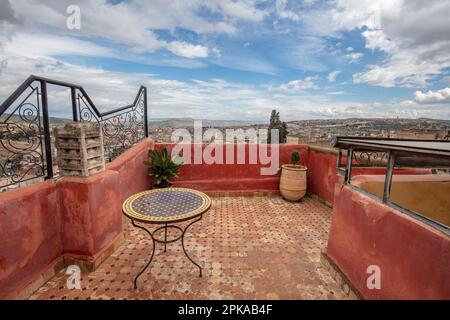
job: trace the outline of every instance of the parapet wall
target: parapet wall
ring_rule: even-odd
[[[277,192],[279,188],[279,180],[278,169],[281,164],[290,163],[290,155],[293,150],[298,150],[301,154],[301,165],[307,165],[308,153],[308,145],[279,145],[279,163],[277,158],[275,164],[274,161],[266,163],[259,155],[260,149],[260,145],[240,144],[231,145],[221,144],[212,145],[216,150],[213,156],[220,154],[223,155],[217,163],[207,164],[202,160],[200,164],[194,158],[195,147],[200,149],[202,154],[209,151],[204,149],[212,147],[206,144],[198,145],[190,144],[191,164],[184,164],[181,168],[179,177],[173,180],[174,186],[190,187],[207,192],[239,192],[243,193],[248,192],[262,191]],[[165,147],[170,151],[174,148],[175,144],[156,144],[156,149],[160,150]],[[262,174],[262,170],[272,165],[276,167],[272,174],[266,175]],[[233,159],[226,161],[226,148],[231,148],[234,155]],[[250,152],[257,152],[256,163],[250,160]],[[272,154],[272,147],[267,144],[269,159]],[[246,155],[238,162],[238,153]],[[266,154],[265,149],[262,154]],[[242,147],[241,151],[237,150]]]
[[[439,231],[421,222],[362,193],[348,187],[341,188],[338,184],[336,192],[333,209],[333,217],[328,241],[327,254],[350,281],[366,299],[450,299],[450,278],[449,274],[450,266],[450,238]],[[371,266],[378,266],[380,273],[380,288],[369,288],[367,284],[368,278],[372,271],[367,268]]]
[[[0,194],[0,233],[1,237],[0,254],[0,298],[5,298],[22,288],[48,269],[52,268],[63,251],[63,242],[61,236],[61,219],[58,187],[56,181],[47,181]]]
[[[280,176],[277,172],[267,175],[261,175],[261,169],[271,166],[262,161],[259,155],[259,145],[230,145],[233,149],[234,155],[233,164],[226,164],[226,144],[220,144],[213,145],[212,149],[218,148],[223,156],[221,163],[206,164],[202,159],[200,163],[194,163],[194,148],[200,148],[202,155],[206,148],[212,148],[207,144],[188,144],[191,156],[190,164],[184,164],[181,168],[179,177],[173,180],[173,186],[194,188],[209,193],[221,192],[246,193],[252,193],[256,191],[263,191],[278,193]],[[290,158],[292,151],[296,150],[301,153],[301,165],[306,165],[308,169],[307,182],[308,192],[316,195],[331,205],[334,199],[335,185],[338,181],[337,170],[337,153],[335,149],[297,144],[280,144],[279,149],[279,162],[277,167],[291,162]],[[367,174],[385,174],[385,168],[355,168],[352,175]],[[166,148],[170,151],[176,146],[172,143],[156,143],[155,149],[159,150]],[[251,150],[258,152],[257,163],[252,163],[248,157]],[[237,152],[240,147],[245,155],[242,163],[238,163]],[[396,174],[404,174],[417,173],[417,170],[395,170]],[[268,145],[268,156],[272,154],[271,145]],[[346,158],[344,155],[343,161],[345,165]],[[423,171],[424,175],[430,171]]]
[[[108,165],[106,171],[87,177],[66,177],[50,180],[0,194],[0,232],[2,243],[0,247],[0,298],[24,297],[40,286],[64,265],[75,263],[86,269],[94,268],[109,254],[121,237],[122,219],[121,207],[123,200],[131,194],[149,188],[150,184],[147,167],[142,163],[147,157],[148,150],[154,146],[153,140],[147,139],[135,145]]]
[[[277,193],[279,189],[279,174],[261,175],[261,169],[271,166],[268,164],[262,164],[259,156],[257,164],[251,164],[249,160],[249,151],[253,147],[248,144],[244,145],[245,149],[245,163],[239,164],[236,157],[238,145],[233,145],[235,158],[234,164],[218,164],[216,163],[207,165],[203,163],[199,164],[194,164],[194,145],[191,143],[191,164],[186,164],[181,167],[180,176],[173,181],[174,186],[191,187],[207,192],[236,192],[241,193],[259,191],[267,191]],[[291,163],[290,158],[292,151],[296,150],[300,152],[301,156],[301,164],[308,166],[308,192],[313,193],[330,203],[332,203],[334,195],[334,186],[337,172],[336,165],[337,154],[334,149],[318,148],[312,148],[304,144],[281,144],[279,147],[279,167],[283,164]],[[170,151],[176,144],[158,143],[155,148],[159,150],[165,147]],[[216,145],[217,148],[222,148],[223,155],[225,153],[225,145]],[[203,143],[202,150],[204,150],[207,145]],[[271,148],[269,144],[269,156],[271,153]]]
[[[308,182],[307,180],[308,191],[313,193],[325,200],[330,204],[333,204],[334,194],[334,189],[335,185],[338,180],[337,171],[337,150],[310,146],[308,149],[308,157],[307,161],[308,171]]]

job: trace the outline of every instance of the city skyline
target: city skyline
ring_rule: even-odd
[[[282,120],[357,118],[419,118],[450,119],[450,35],[450,2],[446,1],[276,1],[147,1],[52,1],[40,2],[20,0],[0,2],[0,101],[5,100],[28,75],[34,74],[82,84],[99,108],[106,110],[131,103],[140,84],[148,86],[149,118],[184,118],[257,121],[267,121],[271,109],[279,109]],[[63,117],[70,115],[65,92],[49,90],[52,116]],[[80,8],[80,29],[68,29],[66,20],[72,15],[67,9],[71,4]],[[425,25],[420,21],[433,21]]]

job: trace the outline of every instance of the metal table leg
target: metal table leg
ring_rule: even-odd
[[[184,241],[184,237],[186,232],[190,226],[197,222],[201,220],[203,215],[200,215],[199,219],[195,220],[189,224],[187,226],[184,230],[182,234],[182,239],[181,237],[182,243],[182,247],[185,254],[190,261],[199,268],[199,277],[202,277],[202,270],[201,266],[192,259],[188,254],[185,248]]]
[[[166,252],[167,243],[175,242],[180,239],[180,237],[169,241],[167,239],[167,233],[168,227],[176,228],[182,232],[181,239],[183,252],[186,256],[193,264],[199,268],[199,277],[202,277],[202,270],[201,266],[190,257],[186,250],[184,242],[184,237],[189,227],[195,223],[201,220],[203,215],[200,215],[198,219],[195,220],[190,223],[182,230],[180,227],[172,225],[170,227],[167,223],[162,227],[155,230],[154,229],[154,233],[164,228],[164,240],[156,239],[150,231],[146,228],[135,223],[135,221],[131,220],[133,226],[143,230],[150,235],[150,237],[152,240],[152,250],[149,261],[145,265],[142,270],[138,273],[134,280],[134,289],[137,289],[137,280],[145,271],[150,265],[153,259],[155,252],[156,242],[164,243],[164,252]]]
[[[167,244],[167,237],[168,223],[165,223],[165,231],[164,246],[164,252],[166,252]]]
[[[140,275],[144,273],[144,272],[149,266],[152,261],[155,251],[155,249],[156,245],[155,240],[151,232],[145,228],[139,225],[135,224],[135,222],[136,221],[132,220],[132,225],[145,231],[149,234],[152,240],[152,244],[153,244],[152,248],[152,252],[149,260],[144,267],[138,274],[135,278],[134,281],[134,289],[137,289],[137,281]]]

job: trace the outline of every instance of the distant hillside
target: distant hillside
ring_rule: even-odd
[[[156,128],[163,128],[167,127],[178,128],[192,127],[195,120],[192,118],[170,118],[168,119],[153,119],[149,120],[149,127]],[[245,126],[257,124],[262,122],[251,121],[229,120],[206,120],[202,119],[202,127],[224,127]]]
[[[70,122],[73,120],[71,119],[62,118],[54,117],[49,117],[50,124],[64,124],[68,122]]]
[[[55,117],[49,117],[50,124],[53,125],[65,124],[66,123],[72,121],[72,119],[63,118]],[[11,122],[15,122],[19,123],[23,122],[23,121],[20,116],[19,116],[16,114],[13,115],[12,115],[9,121]],[[2,115],[2,119],[3,119],[9,116],[9,115],[5,113],[5,114]]]
[[[364,124],[389,125],[405,126],[418,125],[427,125],[433,123],[448,126],[450,125],[450,120],[435,119],[425,118],[345,118],[343,119],[318,119],[298,120],[288,121],[287,124],[302,125],[312,125],[343,126]]]
[[[192,127],[194,123],[194,118],[165,118],[163,119],[149,119],[149,127],[156,128],[161,128],[168,127],[177,128]],[[225,127],[242,126],[246,126],[260,123],[262,122],[251,121],[229,120],[201,120],[203,127]],[[49,117],[50,123],[54,125],[64,124],[71,121],[73,120],[71,119],[55,117]],[[18,115],[14,114],[9,121],[14,122],[24,122]],[[4,114],[1,118],[8,117],[8,114]]]

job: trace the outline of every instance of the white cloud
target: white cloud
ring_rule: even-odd
[[[267,13],[263,10],[257,9],[256,6],[257,1],[234,1],[211,0],[201,3],[211,9],[224,13],[224,14],[229,16],[246,20],[258,22],[262,20]]]
[[[337,91],[324,95],[322,91],[316,90],[319,76],[309,77],[270,87],[263,85],[251,85],[231,82],[221,79],[182,81],[161,78],[151,74],[131,72],[118,72],[71,64],[52,58],[7,57],[7,64],[0,64],[0,97],[5,98],[31,73],[83,85],[100,110],[109,110],[130,103],[141,84],[148,88],[150,118],[181,117],[191,117],[201,119],[242,119],[267,121],[271,110],[275,107],[280,110],[282,118],[286,120],[316,118],[371,117],[416,116],[450,118],[450,108],[431,107],[427,106],[415,109],[413,105],[406,109],[401,109],[398,103],[361,103],[349,101],[332,101],[327,98],[342,93]],[[52,86],[49,90],[50,98],[50,109],[52,116],[61,116],[70,117],[70,97],[69,93],[54,92]]]
[[[194,45],[184,42],[174,41],[167,44],[167,48],[173,53],[176,55],[188,58],[206,58],[208,55],[208,48],[200,45]]]
[[[426,92],[418,91],[417,90],[414,94],[414,100],[419,103],[436,103],[449,102],[450,104],[450,88],[446,88],[434,91],[430,90]]]
[[[335,82],[337,77],[337,76],[342,72],[337,70],[336,71],[330,72],[327,77],[327,79],[331,82]]]
[[[301,79],[293,80],[275,87],[276,88],[283,91],[300,91],[310,89],[319,89],[319,87],[315,81],[319,80],[319,76],[315,75],[317,76],[309,77],[305,77],[302,81]]]
[[[362,33],[362,34],[365,39],[366,39],[366,43],[365,47],[373,50],[378,49],[383,51],[387,53],[392,53],[394,52],[396,48],[395,43],[394,43],[388,39],[382,30],[367,30]]]
[[[10,39],[4,39],[1,43],[3,47],[3,56],[21,56],[30,58],[37,57],[35,58],[43,57],[69,55],[94,56],[110,57],[114,55],[111,50],[86,41],[64,36],[58,36],[42,34],[24,33],[19,33],[12,35]]]
[[[11,2],[12,8],[27,30],[40,29],[43,25],[50,26],[54,32],[79,36],[100,37],[118,44],[126,45],[139,52],[153,52],[160,49],[167,49],[177,55],[189,58],[206,57],[208,48],[202,44],[187,43],[179,40],[169,41],[160,38],[153,30],[165,30],[174,31],[178,28],[185,28],[199,34],[217,33],[236,34],[235,24],[241,20],[254,22],[261,21],[265,15],[265,11],[257,9],[255,1],[237,1],[233,2],[192,0],[194,1],[175,0],[168,2],[164,0],[154,0],[150,1],[134,0],[114,4],[104,0],[82,0],[77,3],[81,9],[81,30],[69,32],[66,28],[66,16],[65,8],[74,1],[69,0],[38,2],[31,0],[16,0]],[[202,8],[207,8],[218,15],[221,19],[210,20],[198,14]]]
[[[96,104],[103,110],[110,110],[120,106],[127,105],[132,101],[137,91],[139,84],[144,84],[147,79],[154,76],[150,74],[138,73],[128,73],[109,71],[99,68],[85,67],[73,64],[63,62],[57,59],[46,57],[33,58],[27,57],[6,57],[6,64],[2,66],[0,81],[0,100],[6,99],[17,87],[21,83],[31,74],[35,74],[54,79],[78,84],[83,86]],[[49,102],[51,111],[57,116],[70,114],[69,99],[70,95],[57,99],[62,96],[55,94]],[[57,88],[53,86],[48,90],[53,92]]]
[[[277,67],[278,60],[288,67],[304,71],[323,72],[328,81],[335,82],[340,72],[334,70],[347,61],[361,61],[362,52],[356,52],[343,37],[341,46],[330,53],[329,38],[339,39],[341,31],[358,30],[364,38],[367,49],[383,53],[383,57],[353,76],[354,82],[382,86],[427,86],[431,80],[440,79],[447,81],[445,68],[450,67],[449,1],[384,1],[338,0],[314,7],[307,5],[296,6],[310,11],[293,10],[298,2],[284,0],[271,4],[263,0],[218,1],[186,0],[131,0],[115,4],[105,0],[78,0],[82,13],[82,30],[70,31],[65,28],[65,7],[73,2],[69,0],[39,2],[32,0],[16,0],[11,2],[14,12],[0,11],[0,93],[3,98],[31,73],[83,84],[95,101],[109,109],[131,101],[139,84],[148,85],[152,116],[165,117],[174,115],[219,118],[266,118],[273,106],[279,106],[283,115],[295,119],[302,117],[391,116],[396,108],[412,110],[410,114],[421,116],[437,115],[449,118],[448,92],[441,90],[427,91],[422,88],[411,100],[400,102],[366,103],[333,101],[332,97],[346,92],[319,90],[319,77],[308,77],[277,84],[244,85],[220,79],[181,81],[135,72],[117,72],[63,62],[66,55],[79,55],[117,57],[143,63],[143,57],[161,65],[198,68],[208,63],[236,69],[283,76],[284,72]],[[285,19],[285,25],[293,26],[298,21],[301,31],[290,30],[297,41],[271,43],[278,55],[273,63],[262,54],[232,53],[215,40],[224,35],[235,37],[243,52],[249,52],[259,44],[253,33],[241,38],[241,30],[251,30],[265,37],[269,23],[262,22],[269,16],[276,19]],[[196,36],[182,38],[178,29],[192,31]],[[169,50],[161,55],[140,53],[153,53],[159,50]],[[334,4],[335,8],[328,12],[322,8]],[[200,11],[214,13],[203,17]],[[63,99],[55,94],[54,99]],[[95,37],[96,43],[90,41]]]
[[[333,95],[331,96],[338,95],[343,95],[346,93],[343,91],[331,91],[333,92],[328,92],[325,94],[329,95]]]
[[[400,17],[403,0],[337,0],[335,8],[332,11],[332,23],[336,29],[349,31],[358,28],[366,27],[370,29],[382,29],[382,17],[396,18],[395,19]]]
[[[446,68],[450,67],[450,39],[448,31],[450,27],[450,2],[437,0],[423,1],[407,1],[397,0],[393,1],[371,0],[338,0],[332,13],[334,28],[338,31],[347,31],[360,28],[369,29],[361,32],[366,41],[366,48],[381,51],[387,57],[379,63],[367,66],[366,70],[354,74],[353,78],[354,82],[389,87],[401,86],[406,87],[426,87],[434,77],[441,74]]]
[[[299,22],[300,20],[300,16],[295,12],[291,10],[286,9],[288,4],[288,0],[276,0],[276,4],[275,5],[277,16],[281,19],[286,19],[291,20],[295,22]]]
[[[358,62],[363,56],[363,54],[359,52],[352,52],[345,55],[346,59],[348,59],[349,62],[352,63]]]
[[[200,60],[189,59],[195,57],[205,57],[208,53],[208,48],[200,46],[194,46],[186,43],[174,42],[167,44],[171,46],[169,50],[172,50],[179,55],[187,58],[173,57],[164,57],[155,56],[151,59],[147,59],[134,52],[120,51],[111,47],[102,46],[83,40],[65,35],[54,35],[42,33],[36,33],[12,32],[6,35],[0,32],[0,56],[5,62],[7,57],[49,58],[53,57],[78,56],[111,57],[143,64],[152,64],[160,66],[168,66],[186,68],[202,68],[207,65]]]

